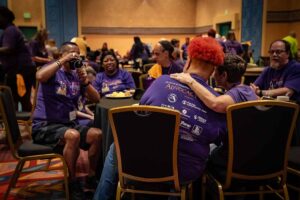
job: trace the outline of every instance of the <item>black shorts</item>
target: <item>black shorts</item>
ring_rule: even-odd
[[[87,133],[89,129],[89,127],[76,124],[76,123],[71,122],[67,124],[49,123],[43,123],[43,122],[37,126],[32,127],[32,137],[35,143],[50,146],[54,149],[59,149],[61,145],[60,144],[61,141],[64,137],[65,132],[69,129],[76,129],[80,134],[80,142],[79,147],[84,150],[88,150],[90,146],[86,141]]]

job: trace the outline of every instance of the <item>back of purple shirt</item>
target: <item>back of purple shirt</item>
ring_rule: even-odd
[[[231,96],[235,103],[244,102],[246,101],[257,100],[257,97],[253,90],[248,86],[246,85],[239,85],[241,86],[236,86],[231,89],[224,94]]]
[[[201,176],[204,171],[209,152],[209,143],[219,142],[226,134],[226,130],[225,115],[213,111],[208,108],[198,99],[193,91],[188,87],[171,78],[167,75],[162,75],[147,89],[139,104],[166,107],[177,110],[181,112],[180,132],[179,141],[179,157],[178,162],[180,182],[192,181]],[[204,80],[197,76],[193,75],[194,79],[208,89],[213,94],[218,95],[208,86]]]
[[[70,73],[64,71],[61,69],[56,72],[55,76],[50,79],[45,83],[40,83],[38,90],[37,97],[37,104],[34,112],[33,119],[33,126],[34,126],[41,122],[58,123],[67,123],[71,120],[70,117],[70,112],[77,110],[79,98],[84,94],[83,88],[81,90],[79,78],[74,70]]]
[[[24,37],[20,30],[14,25],[12,24],[7,27],[4,30],[1,36],[0,37],[0,47],[7,47],[11,49],[13,49],[13,53],[2,55],[0,55],[0,60],[3,66],[5,72],[11,71],[15,71],[16,72],[24,67],[34,66],[33,65],[33,63],[31,59],[31,55],[29,50],[25,43]]]

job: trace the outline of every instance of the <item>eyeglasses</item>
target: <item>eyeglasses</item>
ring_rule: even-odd
[[[280,49],[276,49],[278,50],[270,50],[267,52],[271,55],[273,55],[275,52],[277,56],[278,55],[284,52],[285,52],[287,51]]]

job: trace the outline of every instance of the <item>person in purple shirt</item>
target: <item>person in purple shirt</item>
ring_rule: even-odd
[[[233,32],[232,30],[227,33],[226,38],[227,39],[224,43],[225,48],[225,52],[228,53],[236,54],[240,56],[242,56],[243,52],[243,49],[242,44],[237,41],[235,35],[234,30]]]
[[[198,179],[204,171],[210,150],[209,143],[219,143],[226,134],[226,130],[225,115],[213,111],[206,106],[186,84],[183,84],[173,79],[168,75],[162,75],[148,88],[141,99],[140,104],[166,107],[181,111],[181,120],[178,153],[178,159],[179,177],[181,185]],[[218,95],[206,82],[214,70],[214,66],[223,64],[224,54],[220,45],[212,38],[208,38],[197,37],[192,40],[188,49],[190,59],[187,63],[184,70],[186,73],[190,73],[194,81],[204,86],[210,92],[215,95]],[[111,147],[106,158],[100,181],[94,196],[93,200],[104,200],[109,199],[113,196],[115,185],[117,182],[116,176],[117,170],[117,166],[113,144]],[[192,82],[187,84],[194,84]]]
[[[270,66],[265,68],[264,70],[251,86],[252,88],[258,96],[265,96],[276,97],[281,95],[285,96],[286,95],[290,97],[290,99],[300,103],[300,63],[292,59],[291,58],[290,48],[290,44],[283,40],[276,40],[271,43],[269,50],[270,58]]]
[[[21,102],[23,112],[24,111],[31,111],[32,107],[30,100],[31,92],[31,87],[35,85],[35,81],[31,77],[35,75],[36,70],[32,61],[31,60],[31,56],[29,50],[25,44],[25,40],[23,35],[19,29],[13,24],[15,17],[12,11],[11,11],[6,7],[0,5],[0,29],[3,29],[3,32],[0,37],[0,61],[2,65],[5,76],[5,82],[11,89],[14,100],[15,105],[16,109],[18,106],[18,102]],[[19,96],[17,88],[16,79],[16,74],[21,74],[24,80],[26,89],[24,96]]]
[[[174,62],[174,58],[173,56],[174,48],[170,41],[165,40],[161,40],[156,44],[155,45],[153,49],[153,60],[155,60],[156,64],[155,64],[150,68],[148,72],[148,76],[145,80],[143,84],[145,89],[147,89],[156,79],[162,75],[166,74],[167,75],[174,73],[178,73],[182,72],[183,68],[181,66]]]
[[[188,50],[188,47],[190,42],[190,38],[188,37],[185,38],[185,43],[181,46],[182,54],[182,56],[181,56],[184,61],[186,61],[188,58],[188,52],[187,54]]]
[[[247,65],[245,61],[239,56],[234,54],[226,54],[223,64],[215,68],[214,77],[218,86],[224,88],[226,91],[224,95],[217,96],[211,93],[207,88],[200,84],[196,82],[193,77],[186,73],[176,74],[172,74],[171,77],[181,82],[189,85],[189,86],[203,102],[207,106],[214,111],[222,113],[226,113],[226,108],[230,105],[237,103],[246,101],[257,100],[258,98],[252,89],[248,86],[241,83],[241,79],[246,69]],[[212,171],[214,173],[216,169],[224,175],[226,171],[227,161],[227,153],[228,149],[227,140],[223,139],[222,144],[218,146],[211,144],[210,147],[211,154],[209,158],[209,164],[208,171]]]
[[[32,59],[35,63],[36,67],[40,67],[47,63],[51,61],[51,60],[48,56],[48,52],[45,46],[45,44],[48,38],[48,31],[45,29],[40,29],[29,43],[29,47],[32,57]]]
[[[135,89],[136,87],[133,79],[130,73],[126,71],[119,68],[119,65],[118,60],[113,51],[106,51],[102,53],[100,60],[101,65],[104,69],[104,72],[99,73],[96,75],[96,79],[93,83],[93,85],[98,92],[100,93],[101,97],[107,95],[105,94],[110,94],[116,91],[122,91],[126,90]]]
[[[247,65],[245,61],[239,56],[231,53],[225,55],[224,63],[222,65],[215,67],[214,77],[218,86],[225,89],[226,91],[225,95],[216,96],[206,89],[203,85],[196,83],[189,85],[196,94],[208,107],[216,112],[225,113],[227,106],[237,103],[247,101],[253,100],[257,100],[258,98],[251,88],[247,85],[241,84],[241,79],[246,69]],[[191,75],[187,73],[181,73],[179,74],[171,74],[171,78],[173,78],[185,84],[192,83],[195,81]]]
[[[95,187],[96,183],[95,173],[96,167],[100,153],[100,144],[102,136],[101,130],[96,128],[91,128],[79,125],[75,115],[78,108],[78,102],[82,95],[86,96],[89,100],[95,103],[99,102],[100,97],[98,93],[88,80],[86,72],[83,67],[75,69],[75,64],[80,59],[78,46],[74,43],[70,42],[66,42],[62,46],[60,50],[62,57],[57,60],[42,67],[36,74],[36,78],[40,83],[37,95],[37,104],[33,116],[32,137],[35,143],[47,145],[52,147],[60,153],[62,152],[68,166],[69,172],[69,183],[71,199],[84,199],[84,194],[79,182],[76,178],[76,161],[79,155],[79,149],[88,150],[88,154],[90,170],[87,179],[86,187],[89,188]]]

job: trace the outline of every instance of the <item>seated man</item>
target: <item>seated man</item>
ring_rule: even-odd
[[[171,78],[167,75],[162,75],[149,87],[141,99],[140,104],[166,107],[178,110],[182,113],[181,117],[178,156],[178,163],[180,184],[183,184],[194,181],[200,177],[204,171],[209,153],[210,149],[209,143],[218,143],[225,136],[226,132],[225,115],[210,110],[204,103],[199,100],[194,92],[188,86],[177,81]],[[214,70],[214,67],[223,63],[224,54],[220,45],[213,38],[203,38],[199,37],[192,40],[188,48],[189,55],[190,59],[185,67],[184,71],[191,74],[195,81],[201,84],[211,93],[218,95],[206,82]],[[94,200],[103,200],[110,199],[115,192],[114,190],[117,183],[117,163],[114,150],[114,145],[112,145],[106,158],[99,185],[94,196]],[[192,82],[188,84],[194,84]]]
[[[61,150],[63,147],[63,155],[69,168],[70,190],[71,199],[84,199],[83,193],[79,183],[76,179],[76,162],[81,148],[88,151],[89,163],[90,169],[87,181],[89,187],[96,185],[95,170],[98,160],[100,151],[101,133],[99,129],[79,125],[76,119],[76,113],[79,98],[83,95],[87,96],[92,102],[98,102],[100,98],[99,94],[88,81],[85,69],[81,68],[75,70],[74,61],[79,60],[79,48],[75,43],[67,42],[62,45],[61,52],[62,57],[58,60],[46,65],[37,72],[36,77],[40,83],[37,95],[37,104],[34,112],[33,119],[32,136],[35,143],[43,144],[51,146],[56,150]]]
[[[300,63],[296,62],[297,61],[291,59],[290,52],[290,47],[289,43],[283,40],[276,40],[271,43],[269,51],[270,57],[270,66],[265,69],[251,86],[254,91],[255,91],[257,95],[261,96],[265,96],[276,97],[281,95],[285,96],[286,95],[290,97],[290,98],[300,104]]]
[[[150,86],[153,81],[162,75],[168,74],[167,75],[174,73],[178,73],[182,72],[182,67],[172,60],[174,59],[172,55],[174,51],[174,48],[170,42],[166,40],[161,40],[154,46],[153,53],[153,58],[156,62],[157,63],[153,65],[148,72],[149,77],[147,79],[145,83],[145,87],[146,89]]]

